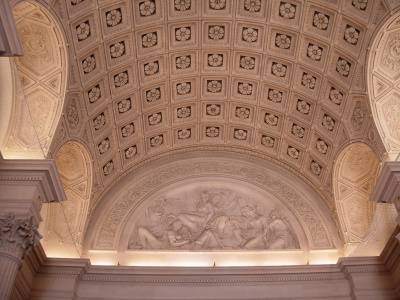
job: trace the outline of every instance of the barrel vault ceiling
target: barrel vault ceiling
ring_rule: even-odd
[[[270,0],[216,0],[198,1],[188,0],[104,1],[74,0],[40,2],[52,11],[63,28],[66,36],[69,74],[63,114],[50,148],[49,157],[55,158],[59,149],[68,141],[78,141],[89,151],[93,165],[92,210],[108,188],[114,185],[122,176],[150,159],[175,153],[188,152],[199,149],[244,152],[278,162],[298,172],[309,184],[322,191],[333,206],[332,171],[335,159],[340,151],[351,142],[361,141],[369,145],[381,160],[385,151],[373,122],[368,101],[365,74],[368,45],[380,21],[397,5],[396,0],[328,0],[322,1]]]

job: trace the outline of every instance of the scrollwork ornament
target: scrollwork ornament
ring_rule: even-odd
[[[313,26],[321,30],[327,30],[328,25],[329,21],[329,17],[326,15],[322,13],[316,12],[314,15],[313,22]]]
[[[265,123],[272,126],[277,126],[278,122],[278,117],[273,114],[269,113],[266,113],[264,119]]]
[[[79,121],[79,117],[77,108],[76,104],[75,99],[71,99],[68,107],[67,108],[67,119],[70,125],[70,128],[73,129],[77,128]]]
[[[93,125],[96,131],[100,129],[105,125],[106,121],[106,119],[104,113],[102,113],[96,117],[93,121]]]
[[[96,67],[96,60],[94,55],[91,55],[82,61],[82,67],[85,75],[86,74],[87,74],[94,70]]]
[[[175,31],[175,37],[176,41],[184,42],[185,41],[190,40],[191,36],[191,32],[190,27],[181,27]]]
[[[191,63],[191,57],[189,56],[181,56],[176,58],[176,65],[177,69],[185,69],[189,67],[190,67]]]
[[[215,138],[213,137],[218,137],[219,135],[219,127],[207,127],[206,130],[206,136],[208,137]]]
[[[157,43],[157,34],[156,32],[153,32],[145,34],[142,37],[142,46],[145,48],[150,48],[156,45]]]
[[[321,153],[324,154],[326,154],[328,149],[328,145],[323,141],[320,139],[318,139],[316,145],[317,150]]]
[[[351,121],[353,126],[356,131],[359,131],[362,127],[363,124],[366,117],[367,111],[364,105],[359,101],[357,101],[352,117]]]
[[[158,135],[150,139],[150,143],[151,147],[157,147],[163,144],[164,141],[163,136],[163,135]]]
[[[240,67],[247,70],[253,70],[255,67],[255,59],[254,57],[246,56],[241,56],[240,61]]]
[[[250,110],[244,107],[237,107],[235,113],[236,117],[237,117],[241,119],[248,119],[250,114]]]
[[[110,142],[108,138],[104,139],[98,146],[99,152],[100,154],[104,154],[110,147]]]
[[[135,131],[134,123],[129,123],[131,124],[125,125],[125,126],[121,128],[121,134],[123,138],[127,137],[134,133]]]
[[[212,67],[218,67],[222,65],[223,63],[223,56],[219,54],[211,54],[209,55],[208,56],[208,65]]]
[[[246,140],[247,138],[247,131],[245,130],[239,129],[235,129],[234,134],[235,139],[240,140]]]
[[[177,94],[180,95],[184,95],[190,93],[191,89],[191,85],[190,82],[184,82],[179,84],[178,83],[176,90],[177,88]]]
[[[309,44],[307,51],[307,56],[311,59],[316,61],[320,61],[321,60],[322,52],[322,48],[318,47],[317,45]]]
[[[161,113],[155,113],[151,115],[148,118],[149,125],[154,125],[158,124],[162,121],[162,117]]]
[[[297,104],[297,108],[296,109],[300,112],[306,115],[308,115],[310,110],[310,104],[303,100],[301,100],[299,99]]]
[[[332,87],[332,88],[329,94],[329,99],[334,103],[337,105],[340,105],[342,101],[343,97],[343,94],[338,90]]]
[[[111,44],[110,50],[110,54],[112,58],[117,58],[125,54],[125,45],[123,41],[116,43],[112,45]]]
[[[222,81],[218,80],[210,80],[212,81],[207,81],[207,90],[212,93],[216,93],[221,92],[222,88]]]
[[[133,157],[137,154],[137,148],[135,144],[134,146],[132,146],[125,150],[125,158],[128,159],[132,158]]]
[[[298,159],[299,157],[299,152],[296,148],[289,146],[287,150],[287,152],[288,156],[289,156],[294,159]]]
[[[320,165],[313,160],[310,165],[310,168],[313,173],[318,176],[321,174],[321,169],[322,169]]]
[[[183,139],[187,139],[191,137],[191,129],[182,129],[184,130],[179,130],[178,133],[178,139],[182,140]]]
[[[120,9],[114,9],[116,10],[112,10],[108,12],[107,11],[106,18],[107,26],[110,27],[116,26],[116,25],[120,24],[122,20],[122,16],[121,11]]]
[[[97,85],[90,90],[89,90],[88,94],[89,102],[92,103],[96,102],[101,96],[101,92],[100,87],[101,86]]]
[[[322,125],[328,130],[332,132],[335,126],[335,121],[329,116],[325,114],[322,121]]]
[[[368,2],[368,0],[353,0],[352,3],[353,6],[361,10],[365,10],[367,6]]]
[[[287,19],[293,19],[295,16],[296,10],[296,6],[289,3],[283,3],[280,5],[279,12],[280,16]]]
[[[210,104],[212,105],[207,105],[206,108],[206,114],[210,116],[215,116],[220,115],[221,106],[220,105]]]
[[[115,87],[121,87],[128,83],[129,81],[129,79],[127,71],[123,71],[125,72],[118,73],[118,74],[114,76],[114,81]]]
[[[274,75],[278,77],[284,77],[286,76],[287,66],[279,63],[273,63],[271,69],[271,73]]]
[[[144,65],[144,72],[146,76],[150,76],[155,74],[159,72],[159,66],[158,61],[154,61],[156,62],[151,62]]]
[[[252,84],[246,83],[239,83],[238,88],[238,92],[243,95],[251,95],[253,90],[253,88]]]
[[[209,7],[214,10],[221,10],[225,8],[226,4],[226,0],[209,0]]]
[[[243,28],[242,37],[243,40],[247,42],[256,42],[258,39],[258,30],[253,28]]]
[[[220,40],[224,38],[225,30],[224,26],[219,26],[215,25],[217,26],[210,26],[209,28],[208,35],[210,39],[216,40]]]
[[[148,1],[141,2],[139,6],[140,14],[141,16],[145,17],[153,15],[155,13],[156,7],[154,1],[152,1],[146,0]]]
[[[16,218],[14,214],[10,212],[4,218],[0,219],[0,249],[9,253],[21,259],[28,254],[31,249],[37,245],[42,237],[38,232],[38,226],[32,224],[32,215],[25,218]]]
[[[263,135],[261,139],[261,144],[263,145],[271,148],[274,147],[275,141],[275,139],[271,137]]]
[[[280,48],[283,49],[289,49],[291,44],[291,38],[289,36],[282,34],[277,34],[275,40],[275,45]]]
[[[151,102],[159,100],[161,96],[161,93],[160,88],[154,88],[146,92],[146,98],[147,102]]]
[[[260,11],[261,5],[261,1],[259,0],[245,0],[244,6],[245,10],[249,11],[250,12],[256,12]]]
[[[131,109],[131,100],[132,99],[128,98],[126,99],[125,99],[118,103],[118,112],[121,114],[126,112]]]
[[[191,116],[191,111],[190,107],[182,107],[177,109],[177,117],[180,118],[187,118]]]
[[[309,74],[305,73],[303,73],[302,81],[302,85],[310,89],[314,89],[316,84],[316,78],[313,76]]]
[[[384,67],[392,71],[396,71],[399,69],[400,63],[400,36],[399,32],[395,32],[390,34],[385,45],[383,53],[381,60]]]
[[[185,11],[190,9],[191,7],[191,0],[175,0],[174,3],[175,10],[180,11]]]
[[[348,77],[350,70],[350,64],[345,60],[341,58],[340,57],[337,63],[336,68],[336,69],[339,74],[345,77]]]
[[[114,164],[112,160],[108,162],[103,168],[103,172],[104,176],[108,176],[114,169]]]
[[[293,124],[292,129],[292,134],[296,136],[296,137],[303,138],[305,133],[305,129],[300,126],[296,124]]]
[[[280,91],[273,89],[269,89],[268,95],[268,99],[271,101],[276,103],[280,103],[282,100],[282,93]]]
[[[355,45],[357,44],[359,36],[359,31],[353,27],[348,25],[346,29],[345,30],[344,35],[344,39],[349,43]]]
[[[90,26],[88,21],[82,23],[76,27],[76,32],[78,40],[78,41],[82,41],[86,39],[90,36]]]

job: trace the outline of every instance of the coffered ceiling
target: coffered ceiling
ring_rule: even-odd
[[[122,179],[160,158],[173,157],[177,164],[179,155],[197,151],[234,152],[263,159],[276,164],[291,172],[314,190],[335,219],[336,214],[332,170],[340,152],[351,143],[362,142],[372,148],[354,147],[355,156],[366,150],[374,162],[374,174],[367,179],[374,182],[379,160],[385,158],[385,147],[375,126],[368,97],[366,73],[369,48],[382,22],[398,5],[397,0],[326,0],[322,1],[270,0],[202,0],[158,0],[134,1],[44,0],[38,2],[14,2],[14,13],[24,49],[31,49],[31,55],[17,61],[18,70],[27,80],[22,81],[25,95],[30,95],[35,90],[50,90],[53,82],[57,98],[65,98],[62,115],[51,145],[45,147],[49,157],[56,158],[61,148],[69,142],[79,142],[80,146],[72,144],[60,152],[70,154],[69,148],[87,151],[89,155],[84,154],[85,166],[93,168],[93,185],[84,179],[91,188],[89,217]],[[23,24],[28,23],[33,29],[53,18],[62,30],[48,31],[52,38],[42,40],[43,44],[31,44]],[[62,73],[53,72],[44,49],[52,49],[62,66]],[[34,119],[47,120],[51,129],[49,118],[57,113],[49,114],[43,102],[35,111]],[[43,65],[33,73],[29,67],[38,56]],[[373,213],[369,208],[369,213],[361,232],[366,233]],[[61,175],[68,166],[58,161]],[[42,7],[47,7],[53,17],[47,18]],[[74,183],[65,179],[64,184],[74,190]],[[377,71],[373,74],[383,82],[382,73]],[[369,196],[368,190],[361,202]]]
[[[368,141],[369,132],[375,132],[368,106],[364,76],[367,45],[378,21],[396,3],[387,1],[251,1],[183,1],[80,1],[54,1],[53,7],[62,22],[67,35],[70,65],[68,90],[63,119],[59,129],[67,134],[52,145],[52,156],[67,138],[82,140],[93,154],[95,170],[95,191],[108,185],[139,162],[155,155],[178,149],[192,150],[197,147],[212,146],[245,149],[277,159],[300,171],[318,186],[330,190],[332,164],[338,150],[350,140]],[[373,145],[378,155],[382,155],[384,150],[380,142]]]

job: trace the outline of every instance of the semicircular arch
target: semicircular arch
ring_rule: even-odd
[[[135,220],[134,214],[138,215],[146,206],[143,201],[154,195],[161,193],[163,189],[184,180],[190,180],[200,183],[217,178],[222,181],[229,182],[241,182],[243,186],[251,186],[256,187],[272,198],[276,200],[274,205],[261,201],[262,205],[272,206],[264,210],[264,215],[275,207],[285,208],[284,217],[296,219],[295,224],[300,224],[301,228],[294,231],[300,234],[303,230],[302,246],[306,251],[323,250],[341,251],[341,243],[336,226],[330,213],[316,193],[306,184],[279,166],[249,156],[234,154],[216,154],[209,151],[171,156],[167,159],[161,159],[148,164],[128,175],[104,196],[101,202],[94,211],[91,223],[88,228],[83,254],[89,257],[98,250],[107,251],[122,251],[122,248],[127,248],[129,236],[132,231],[131,217]],[[253,201],[249,200],[250,206],[260,206]],[[306,240],[308,245],[303,245]]]
[[[373,221],[376,207],[375,203],[368,200],[373,189],[380,170],[380,163],[374,152],[368,145],[361,143],[354,143],[342,149],[335,163],[333,175],[333,185],[336,209],[341,229],[341,232],[345,246],[346,255],[350,254],[358,247],[365,237]]]
[[[389,17],[384,20],[379,28],[375,33],[371,41],[366,71],[368,84],[368,90],[371,109],[374,120],[387,152],[390,160],[397,160],[400,152],[400,126],[398,120],[400,113],[400,21],[400,10],[396,9]]]
[[[14,5],[13,14],[25,56],[15,58],[15,68],[17,73],[13,81],[14,88],[13,95],[13,100],[16,112],[11,115],[8,135],[5,139],[4,145],[9,153],[14,153],[13,157],[26,158],[41,158],[46,157],[62,112],[66,90],[68,71],[66,41],[64,33],[50,10],[36,2],[27,1]]]
[[[56,156],[55,160],[65,192],[68,200],[60,203],[49,203],[42,213],[45,220],[43,227],[42,225],[44,238],[42,243],[48,256],[65,257],[73,257],[80,256],[86,225],[92,186],[92,165],[90,157],[84,146],[77,142],[68,142],[61,147]]]

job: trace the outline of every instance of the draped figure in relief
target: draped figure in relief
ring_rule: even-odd
[[[297,240],[289,222],[276,210],[271,210],[268,218],[252,201],[240,197],[230,191],[220,190],[203,191],[198,194],[198,199],[194,204],[194,210],[185,210],[190,204],[191,197],[186,195],[184,201],[180,198],[173,198],[169,199],[161,198],[155,201],[145,212],[144,216],[139,220],[129,247],[136,249],[177,249],[198,251],[199,250],[264,249],[274,250],[279,249],[292,249],[299,248]]]

